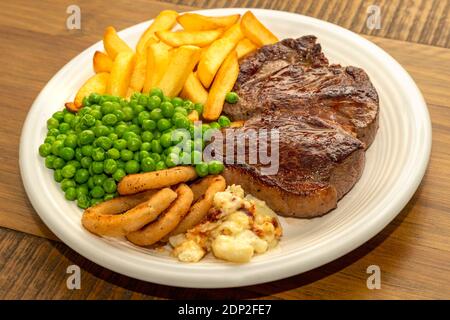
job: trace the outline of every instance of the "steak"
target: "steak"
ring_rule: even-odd
[[[240,98],[237,104],[225,104],[223,112],[233,120],[246,120],[243,128],[226,130],[235,130],[235,136],[244,135],[251,131],[263,129],[277,129],[279,133],[278,143],[279,161],[278,171],[271,175],[262,174],[264,165],[257,163],[226,163],[224,176],[229,184],[240,184],[246,191],[263,200],[275,211],[282,215],[308,218],[323,215],[337,206],[337,202],[350,190],[360,177],[364,168],[365,150],[373,141],[378,127],[378,95],[364,70],[351,66],[345,67],[329,64],[314,36],[305,36],[297,39],[285,39],[275,44],[262,47],[256,52],[241,59],[239,76],[233,90],[238,93]],[[247,157],[251,148],[246,144],[244,149]],[[258,137],[254,142],[259,147],[263,141]]]

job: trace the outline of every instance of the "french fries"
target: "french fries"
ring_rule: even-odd
[[[179,47],[185,45],[191,45],[201,47],[207,46],[223,34],[224,29],[215,29],[217,30],[197,31],[178,31],[174,32],[170,31],[158,31],[155,33],[158,38],[165,43],[173,47]]]
[[[114,60],[119,52],[127,52],[132,53],[133,51],[117,34],[115,29],[111,26],[110,26],[106,28],[104,33],[103,42],[105,50],[111,59]]]
[[[279,41],[277,37],[260,22],[254,15],[251,11],[247,11],[243,16],[241,20],[241,29],[245,36],[258,46],[261,46],[275,43]]]
[[[252,43],[249,39],[245,38],[238,42],[238,44],[235,49],[237,53],[238,57],[238,59],[240,59],[248,54],[252,53],[253,52],[258,49],[257,48],[256,45]]]
[[[146,76],[147,54],[147,47],[144,47],[144,49],[136,51],[136,61],[134,69],[131,77],[129,86],[136,92],[140,92],[143,88]],[[147,42],[147,46],[157,42],[158,40],[155,38],[150,38]]]
[[[164,95],[171,97],[177,96],[181,91],[189,75],[193,70],[199,59],[201,48],[194,46],[188,45],[177,48],[172,52],[168,68],[167,69],[157,86],[163,91]]]
[[[189,113],[188,118],[191,122],[194,122],[199,120],[199,115],[197,111],[195,110],[193,110]]]
[[[142,51],[146,49],[147,43],[150,38],[154,38],[155,32],[160,31],[164,31],[171,30],[175,26],[178,13],[172,10],[165,10],[160,12],[158,16],[155,18],[153,22],[145,32],[141,36],[136,47],[136,51]]]
[[[168,208],[177,197],[177,194],[169,188],[165,188],[157,192],[146,192],[144,199],[139,195],[120,197],[98,204],[85,210],[82,219],[82,225],[91,232],[98,235],[109,236],[124,236],[131,232],[136,231],[157,218],[161,212]]]
[[[113,64],[110,77],[108,84],[107,91],[109,94],[124,97],[127,93],[128,88],[130,83],[130,79],[132,74],[135,63],[135,54],[132,52],[121,52],[117,54]]]
[[[209,88],[218,70],[226,58],[244,36],[241,31],[240,24],[234,24],[231,28],[227,30],[223,37],[213,42],[202,56],[198,66],[197,74],[199,79],[204,86],[204,87]]]
[[[145,190],[156,189],[170,186],[195,179],[197,176],[195,169],[190,166],[180,166],[163,170],[144,173],[127,175],[119,182],[117,190],[122,195],[127,195],[137,193]]]
[[[74,100],[74,104],[75,110],[70,111],[77,111],[82,105],[83,98],[90,95],[92,93],[104,94],[106,91],[107,85],[109,81],[110,74],[105,72],[101,72],[96,74],[87,80],[78,91],[76,95]]]
[[[164,43],[160,42],[149,45],[147,52],[147,57],[146,70],[144,82],[143,87],[143,92],[148,92],[157,85],[165,73],[169,64],[170,56],[169,47]]]
[[[185,30],[190,31],[200,31],[211,30],[221,28],[228,28],[239,20],[240,16],[239,14],[224,16],[213,17],[192,13],[187,13],[177,17],[177,21]]]
[[[195,103],[199,103],[204,104],[206,103],[208,97],[208,93],[201,83],[197,77],[195,73],[191,72],[191,73],[188,77],[185,83],[182,91],[180,95],[183,98],[188,99]]]
[[[227,93],[231,91],[237,79],[239,72],[239,67],[237,55],[236,51],[233,50],[223,63],[218,71],[210,90],[207,101],[204,107],[203,113],[203,117],[208,120],[212,121],[217,119],[220,115],[222,111],[225,98]]]
[[[232,128],[239,128],[244,126],[245,122],[246,121],[240,120],[236,121],[231,122],[229,127]]]
[[[193,194],[190,188],[185,184],[180,184],[176,190],[177,198],[167,210],[162,215],[158,220],[150,224],[139,230],[132,232],[127,235],[127,239],[133,243],[142,246],[149,246],[159,241],[168,234],[175,228],[188,212],[193,200]]]
[[[95,73],[104,72],[110,72],[112,67],[113,61],[108,55],[102,52],[98,51],[97,50],[94,54],[93,59],[93,68]]]

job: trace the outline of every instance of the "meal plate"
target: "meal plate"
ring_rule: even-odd
[[[47,226],[65,243],[80,254],[104,267],[131,277],[151,282],[173,286],[205,288],[233,287],[257,284],[284,278],[310,270],[338,258],[361,245],[382,230],[404,207],[415,192],[426,170],[431,148],[431,126],[427,108],[419,89],[406,71],[389,55],[377,46],[354,33],[335,25],[306,16],[278,11],[252,9],[255,15],[280,39],[311,34],[316,36],[330,62],[361,67],[368,73],[380,96],[380,127],[374,142],[367,152],[365,169],[360,180],[348,194],[338,203],[338,208],[322,217],[309,220],[289,218],[281,218],[284,234],[278,246],[265,254],[254,257],[250,263],[238,265],[209,258],[193,264],[182,263],[167,254],[135,246],[124,240],[97,237],[83,228],[80,221],[82,212],[74,202],[67,201],[37,151],[46,134],[46,120],[66,102],[71,100],[79,87],[93,72],[91,66],[94,51],[103,49],[101,41],[88,48],[63,67],[48,83],[33,103],[23,128],[20,149],[20,169],[25,189],[35,209]],[[150,22],[145,22],[129,28],[118,34],[133,46]],[[247,9],[219,9],[197,11],[206,15],[243,14]]]

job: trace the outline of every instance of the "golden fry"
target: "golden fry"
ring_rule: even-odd
[[[242,39],[237,45],[235,50],[236,50],[238,57],[238,59],[240,59],[248,54],[249,54],[257,50],[257,48],[255,44],[248,39],[246,38],[244,39]]]
[[[246,121],[240,120],[236,121],[234,121],[230,123],[230,128],[238,128],[244,126],[245,122]]]
[[[193,200],[193,194],[190,188],[185,184],[180,184],[176,190],[177,198],[165,212],[154,222],[149,224],[143,228],[134,232],[132,232],[127,235],[127,239],[133,243],[142,246],[152,245],[160,240],[176,228],[176,227],[188,212]]]
[[[204,178],[202,181],[206,179],[205,184],[209,184],[205,191],[198,199],[192,206],[186,216],[170,234],[169,236],[178,235],[176,234],[184,233],[198,224],[207,216],[209,210],[213,204],[214,195],[218,192],[224,191],[226,187],[226,183],[224,178],[221,175]]]
[[[236,51],[233,50],[223,63],[218,71],[210,90],[207,101],[204,107],[203,114],[203,118],[212,121],[216,120],[220,115],[222,111],[225,98],[227,93],[231,91],[237,79],[239,72],[239,67],[237,55]]]
[[[163,91],[164,95],[171,97],[177,96],[181,91],[188,77],[192,72],[199,59],[201,49],[197,46],[182,46],[173,50],[168,67],[157,86]]]
[[[131,52],[120,52],[116,57],[113,63],[111,74],[108,84],[107,91],[109,94],[124,97],[127,93],[128,88],[130,83],[130,80],[135,63],[135,54]]]
[[[124,195],[132,194],[146,190],[157,189],[170,186],[195,179],[197,176],[195,169],[190,166],[178,166],[173,168],[150,172],[137,174],[131,174],[126,176],[119,182],[117,190],[118,190],[119,194]]]
[[[148,46],[157,42],[158,40],[152,37],[147,42],[145,47],[136,51],[136,61],[135,65],[130,81],[130,88],[139,93],[143,88],[146,76],[147,54],[147,50]]]
[[[86,209],[82,217],[82,225],[89,231],[98,235],[111,236],[124,236],[131,232],[138,230],[150,222],[155,220],[159,214],[169,207],[173,201],[177,198],[177,194],[169,188],[165,188],[157,192],[146,192],[141,195],[137,195],[120,197],[101,203],[93,207]]]
[[[229,29],[225,33],[223,37],[213,42],[202,56],[198,66],[197,74],[199,79],[204,86],[204,87],[209,88],[216,74],[223,62],[230,53],[236,46],[240,40],[244,37],[239,24],[235,24]]]
[[[221,28],[228,28],[239,20],[240,16],[239,14],[224,16],[218,16],[214,17],[206,16],[194,13],[187,13],[177,17],[177,21],[185,30],[190,31],[200,31],[211,30]]]
[[[206,103],[208,97],[208,93],[207,91],[197,77],[195,73],[192,72],[188,77],[185,83],[182,91],[180,95],[182,97],[186,99],[188,99],[195,103],[199,103],[204,104]]]
[[[191,122],[194,122],[199,120],[199,115],[197,111],[195,110],[193,110],[189,113],[188,118]]]
[[[112,67],[113,61],[108,55],[102,52],[98,51],[97,50],[94,54],[93,59],[93,68],[95,72],[95,73],[104,72],[110,72]]]
[[[191,45],[201,47],[207,46],[220,37],[225,29],[215,29],[217,30],[197,31],[178,31],[174,32],[170,31],[158,31],[154,34],[163,42],[173,47],[178,47],[186,45]]]
[[[279,41],[277,37],[260,22],[254,15],[251,11],[247,11],[242,18],[241,23],[242,32],[243,32],[245,36],[258,46],[261,46],[275,43]]]
[[[110,26],[106,28],[104,33],[103,42],[105,50],[111,59],[114,60],[118,53],[121,52],[133,52],[133,51],[117,34],[115,29],[111,26]]]
[[[147,58],[145,79],[143,87],[143,92],[148,92],[157,85],[165,73],[169,64],[170,58],[170,54],[169,49],[171,48],[164,43],[160,42],[149,45],[147,52]]]
[[[109,81],[110,74],[105,72],[101,72],[96,74],[87,80],[81,87],[78,91],[75,97],[74,101],[74,105],[76,109],[81,108],[82,104],[83,98],[90,95],[92,93],[104,94],[106,91],[107,85]]]
[[[143,51],[147,47],[147,43],[150,38],[154,37],[155,32],[160,31],[166,31],[170,30],[175,26],[178,13],[172,10],[165,10],[160,12],[158,16],[155,18],[153,22],[145,32],[141,36],[136,47],[136,51]]]

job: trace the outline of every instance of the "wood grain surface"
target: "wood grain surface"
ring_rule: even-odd
[[[324,299],[349,298],[380,299],[413,299],[450,298],[450,134],[450,52],[449,29],[450,1],[427,0],[391,1],[334,0],[330,1],[299,0],[287,1],[233,0],[174,0],[162,2],[141,0],[127,1],[77,1],[82,13],[82,29],[69,31],[65,28],[66,8],[74,1],[0,1],[1,56],[0,91],[2,102],[0,109],[0,216],[0,232],[0,299],[59,299],[63,298],[88,299],[223,298]],[[35,97],[51,77],[66,63],[84,49],[100,39],[105,26],[112,24],[119,30],[152,18],[161,10],[171,8],[179,11],[215,7],[253,7],[277,9],[309,15],[338,24],[361,34],[387,51],[407,69],[422,91],[428,104],[433,124],[433,148],[429,167],[422,183],[413,198],[397,218],[377,236],[356,250],[329,264],[304,274],[268,284],[228,290],[198,290],[174,288],[146,283],[122,276],[98,266],[80,256],[58,241],[39,219],[28,200],[22,185],[18,165],[18,148],[22,124]],[[67,290],[66,285],[66,268],[73,263],[82,268],[82,290]],[[382,271],[382,289],[370,290],[366,287],[367,267],[373,264],[379,265]],[[366,25],[368,6],[376,4],[381,8],[381,29],[369,30]]]

